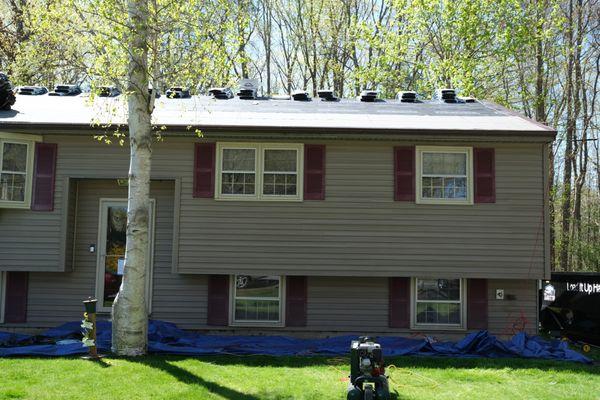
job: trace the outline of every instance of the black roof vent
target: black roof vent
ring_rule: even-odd
[[[413,103],[418,102],[417,95],[417,93],[413,91],[402,91],[397,94],[397,98],[400,102],[405,103]]]
[[[56,85],[53,91],[48,94],[50,96],[76,96],[80,94],[82,92],[79,86],[74,84],[70,84],[66,85]]]
[[[311,99],[309,96],[308,92],[307,92],[303,90],[297,90],[293,92],[292,92],[291,96],[294,101],[311,101]]]
[[[234,97],[232,92],[230,88],[226,87],[222,87],[220,88],[211,88],[207,91],[216,99],[220,99],[223,100],[230,99]]]
[[[243,100],[252,100],[257,99],[259,82],[255,79],[241,79],[239,83],[239,88],[237,94],[238,97]]]
[[[46,87],[40,86],[22,86],[17,88],[16,93],[19,95],[32,95],[34,96],[38,95],[42,95],[48,93],[48,89]]]
[[[455,89],[447,88],[449,89],[437,89],[434,94],[433,99],[441,102],[448,103],[460,103],[464,102],[462,101],[456,96],[456,92]]]
[[[339,101],[339,98],[335,97],[334,92],[333,90],[319,90],[318,92],[317,90],[318,97],[322,100],[320,101],[325,101],[334,102]]]
[[[120,95],[122,93],[114,86],[102,86],[98,88],[98,97],[116,97]]]
[[[365,102],[374,102],[378,101],[378,91],[374,90],[363,90],[360,95],[360,101]]]
[[[191,96],[190,90],[188,88],[178,87],[171,87],[165,93],[168,98],[179,99],[181,99],[190,98]]]

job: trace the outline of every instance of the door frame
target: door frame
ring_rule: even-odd
[[[4,323],[5,306],[6,290],[6,272],[0,271],[0,323]]]
[[[107,227],[106,214],[108,207],[116,205],[124,205],[127,207],[128,200],[121,198],[99,198],[98,226],[96,256],[96,270],[95,295],[98,300],[97,309],[97,313],[110,313],[112,308],[103,306],[105,264],[103,262],[106,251],[106,239]],[[156,203],[155,199],[150,199],[150,210],[151,216],[149,219],[149,235],[147,257],[149,268],[146,277],[146,306],[148,314],[152,313],[153,274],[155,225],[156,211]]]

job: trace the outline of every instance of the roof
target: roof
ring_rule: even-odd
[[[424,132],[430,131],[443,132],[453,131],[463,134],[500,133],[518,133],[526,135],[553,136],[556,131],[493,103],[482,102],[451,104],[429,101],[418,103],[402,103],[396,100],[368,103],[352,100],[342,100],[338,102],[324,102],[317,99],[307,102],[284,100],[241,100],[236,98],[228,100],[217,100],[208,96],[196,96],[186,99],[171,99],[163,97],[156,100],[153,122],[157,125],[183,129],[188,128],[250,130],[265,129],[328,130],[351,131]],[[18,96],[12,111],[0,111],[0,129],[20,128],[38,126],[65,128],[89,128],[91,123],[126,125],[126,104],[123,98],[97,98],[92,101],[87,96],[64,97],[41,96]]]

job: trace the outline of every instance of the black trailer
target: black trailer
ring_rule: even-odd
[[[553,272],[550,281],[542,281],[540,292],[540,321],[542,330],[556,336],[567,338],[577,343],[600,346],[600,273],[566,272]]]

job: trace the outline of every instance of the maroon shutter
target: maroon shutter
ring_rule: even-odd
[[[476,329],[483,330],[488,328],[488,306],[487,279],[469,279],[467,282],[467,329]]]
[[[6,277],[5,312],[5,316],[4,321],[7,323],[22,323],[26,322],[27,316],[28,279],[28,272],[7,272]]]
[[[389,327],[394,328],[410,328],[410,278],[406,277],[394,277],[389,279]]]
[[[33,192],[31,209],[37,211],[52,211],[54,207],[54,196],[55,176],[57,149],[57,144],[51,143],[36,143],[35,148],[35,158],[33,180]]]
[[[306,144],[304,148],[305,149],[304,160],[304,200],[325,200],[325,145]]]
[[[307,318],[307,277],[303,276],[287,276],[286,281],[286,326],[293,327],[301,327],[306,326]]]
[[[229,275],[210,275],[208,278],[208,291],[207,314],[207,325],[218,326],[227,326],[229,323]]]
[[[475,203],[494,203],[496,199],[495,196],[495,152],[493,148],[474,148],[474,167],[475,181],[474,186],[475,194],[474,199]]]
[[[215,181],[215,143],[196,143],[195,148],[193,187],[193,197],[202,198],[210,198],[214,197]]]
[[[402,146],[394,148],[394,197],[395,201],[415,201],[415,150],[414,146]]]

